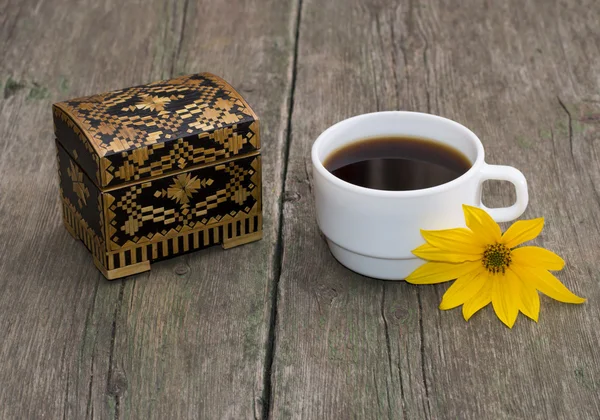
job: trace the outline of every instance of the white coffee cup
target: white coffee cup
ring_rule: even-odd
[[[510,166],[489,165],[484,162],[484,148],[478,137],[463,125],[445,118],[423,113],[395,111],[366,114],[347,119],[330,127],[319,136],[312,147],[313,181],[318,226],[325,236],[332,254],[341,264],[358,273],[379,279],[402,280],[424,262],[410,252],[425,242],[419,230],[433,230],[465,227],[462,205],[466,204],[483,208],[499,223],[519,218],[528,204],[527,181],[520,171]],[[463,175],[447,183],[425,189],[406,191],[388,191],[365,188],[346,182],[335,176],[324,167],[323,162],[335,151],[351,143],[377,137],[398,135],[419,137],[446,144],[462,152],[472,163],[471,168]],[[491,179],[508,181],[514,184],[516,191],[516,203],[509,207],[488,209],[482,204],[481,193],[483,181]]]

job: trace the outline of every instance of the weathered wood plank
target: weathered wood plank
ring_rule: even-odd
[[[404,36],[398,26],[392,27],[389,23],[406,16],[397,17],[390,2],[348,2],[342,3],[305,1],[302,8],[298,60],[298,68],[284,209],[284,257],[279,290],[273,377],[272,418],[401,418],[405,412],[422,413],[423,391],[420,335],[406,329],[418,318],[417,290],[403,283],[393,284],[402,294],[402,299],[385,297],[382,290],[387,284],[351,273],[333,260],[316,226],[310,186],[310,146],[319,133],[328,126],[344,118],[361,113],[387,109],[418,109],[425,107],[424,94],[400,95],[410,85],[411,90],[424,92],[422,72],[417,72],[409,85],[404,75],[408,66],[414,66],[417,58],[416,42],[406,46],[407,59],[394,46],[393,38]],[[404,340],[397,342],[388,341],[389,329],[402,330],[406,335]],[[401,356],[392,361],[390,345],[397,349]],[[393,307],[391,316],[383,311]]]
[[[543,298],[539,325],[521,318],[513,331],[495,324],[490,307],[469,325],[460,322],[460,313],[435,313],[437,317],[423,317],[424,352],[433,356],[425,360],[432,414],[444,412],[447,417],[463,416],[465,403],[471,408],[466,418],[597,418],[600,414],[600,405],[597,398],[600,375],[600,357],[592,348],[599,339],[598,330],[599,309],[595,303],[600,297],[598,252],[600,226],[599,222],[598,179],[600,172],[598,126],[570,120],[562,105],[568,103],[573,113],[599,94],[598,37],[593,30],[600,8],[596,2],[573,3],[557,2],[551,6],[534,1],[488,9],[474,3],[470,9],[470,21],[480,23],[471,27],[450,25],[461,17],[454,9],[425,9],[422,22],[439,41],[429,62],[431,73],[444,73],[437,69],[452,69],[431,92],[437,100],[435,112],[448,114],[474,128],[485,142],[489,162],[507,162],[524,170],[530,185],[531,203],[525,217],[546,217],[546,228],[536,243],[556,251],[567,260],[567,267],[559,276],[565,284],[588,298],[589,302],[583,306],[566,305]],[[422,290],[423,311],[436,307],[425,303],[440,298],[445,287]],[[469,100],[457,101],[440,93],[451,79],[454,93],[471,92]],[[490,202],[495,205],[511,204],[503,190],[493,189]],[[466,53],[471,46],[488,45],[483,55],[477,58]],[[466,48],[449,50],[455,40],[460,40]],[[454,384],[472,384],[466,388],[457,388]],[[442,356],[446,363],[445,369],[440,362]],[[444,332],[435,335],[433,328]],[[598,113],[598,106],[589,110]]]
[[[442,6],[439,2],[345,1],[320,2],[305,0],[302,8],[289,163],[285,188],[282,277],[279,282],[271,416],[275,418],[590,418],[599,417],[600,359],[594,348],[599,339],[598,329],[600,288],[598,282],[600,154],[598,141],[599,85],[599,47],[595,24],[600,8],[595,2],[475,2]],[[584,306],[566,305],[542,298],[542,313],[538,325],[522,317],[511,331],[502,325],[488,307],[466,324],[459,310],[441,312],[436,308],[448,285],[420,286],[366,279],[345,269],[334,261],[316,227],[310,184],[310,146],[320,132],[336,121],[360,113],[388,109],[403,109],[430,112],[452,118],[475,130],[485,144],[488,162],[514,165],[523,170],[530,183],[531,201],[525,217],[546,217],[546,229],[536,243],[559,252],[568,262],[560,277],[566,285],[590,299]],[[485,188],[486,202],[493,206],[507,205],[515,197],[503,184],[493,183]]]
[[[185,28],[174,63],[174,73],[187,73],[202,69],[221,75],[240,90],[261,118],[263,165],[264,238],[260,242],[229,250],[212,249],[155,265],[146,280],[142,277],[125,283],[122,302],[116,326],[118,332],[114,352],[114,375],[125,383],[116,397],[123,415],[162,418],[262,418],[266,396],[264,387],[272,291],[277,270],[276,254],[285,136],[293,44],[294,2],[265,1],[258,4],[248,1],[237,5],[234,14],[228,2],[189,3],[186,10]]]
[[[11,1],[2,7],[0,82],[0,235],[0,326],[4,332],[0,348],[0,418],[85,418],[132,417],[167,418],[241,418],[262,417],[265,367],[276,251],[284,137],[293,47],[294,2],[239,2],[234,9],[225,3],[176,1],[112,2],[54,0],[45,2]],[[50,104],[56,100],[142,83],[176,74],[209,70],[224,77],[240,89],[262,118],[265,236],[262,242],[227,251],[214,249],[153,265],[151,272],[124,281],[108,282],[95,270],[88,252],[64,231],[59,210]]]
[[[148,47],[164,43],[162,39],[155,37],[154,27],[162,13],[162,2],[145,2],[146,20],[138,19],[139,8],[132,4],[113,12],[96,2],[74,2],[57,0],[52,2],[12,1],[2,8],[7,24],[2,26],[2,56],[0,75],[2,90],[0,102],[0,215],[0,312],[0,326],[5,333],[0,346],[0,379],[3,384],[0,390],[0,418],[108,417],[110,409],[106,397],[114,314],[117,308],[120,284],[106,282],[94,268],[88,252],[69,235],[63,227],[58,202],[58,191],[50,104],[57,99],[125,86],[151,78],[147,56],[143,51],[134,52],[123,40],[132,39]]]
[[[146,278],[142,276],[125,283],[117,320],[112,373],[115,383],[115,401],[123,417],[184,418],[263,418],[265,394],[265,376],[272,291],[277,270],[276,251],[282,177],[282,165],[293,48],[294,2],[263,1],[259,4],[249,1],[238,3],[234,9],[226,2],[186,2],[183,12],[179,42],[173,53],[171,70],[174,74],[207,71],[221,75],[240,90],[261,118],[263,176],[264,238],[260,242],[229,250],[212,249],[155,265]]]

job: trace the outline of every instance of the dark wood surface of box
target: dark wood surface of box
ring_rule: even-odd
[[[54,105],[54,121],[64,218],[67,229],[83,242],[93,255],[97,267],[109,278],[113,279],[149,269],[150,262],[218,244],[228,247],[260,239],[262,230],[260,139],[258,118],[241,96],[226,82],[212,74],[202,73],[62,102]]]

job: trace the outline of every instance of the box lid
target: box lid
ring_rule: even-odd
[[[123,184],[160,176],[219,161],[230,159],[260,150],[259,119],[238,92],[222,79],[209,73],[201,73],[96,95],[64,101],[53,105],[55,133],[58,141],[100,188],[113,187]]]

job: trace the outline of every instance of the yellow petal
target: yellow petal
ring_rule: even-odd
[[[432,284],[444,282],[455,279],[481,267],[481,262],[475,262],[451,263],[437,262],[429,262],[414,270],[406,279],[406,281],[413,284]]]
[[[518,306],[521,312],[533,320],[537,322],[538,320],[540,306],[540,302],[538,292],[530,284],[526,283],[521,279],[518,276],[512,269],[508,269],[505,275],[510,276],[510,280],[518,284],[519,293],[517,295],[519,303]]]
[[[480,290],[469,300],[463,305],[462,309],[463,317],[467,321],[478,311],[487,305],[491,302],[492,282],[487,273],[479,275],[484,279],[484,283]]]
[[[553,275],[544,269],[526,267],[522,266],[510,267],[521,278],[523,282],[527,283],[549,297],[558,301],[568,303],[579,304],[584,302],[587,300],[574,294],[570,291]]]
[[[482,260],[482,254],[472,254],[448,251],[437,248],[428,244],[424,244],[412,251],[413,254],[423,259],[430,261],[457,263],[468,261]]]
[[[442,310],[446,310],[454,308],[463,304],[469,300],[483,287],[487,280],[487,276],[483,274],[481,270],[475,270],[475,271],[460,277],[451,285],[445,293],[439,307]]]
[[[464,228],[454,228],[456,229],[438,230],[433,230],[429,231],[425,230],[421,230],[421,233],[424,239],[432,246],[445,250],[456,252],[461,252],[471,254],[479,254],[483,253],[486,243],[482,242],[471,230]]]
[[[536,322],[538,321],[540,306],[540,301],[538,292],[532,287],[524,283],[522,292],[521,299],[520,311],[525,315]]]
[[[563,269],[565,262],[561,257],[550,251],[540,247],[530,246],[517,248],[511,251],[512,260],[512,264],[530,267],[536,267],[554,271]]]
[[[481,239],[485,244],[493,244],[500,241],[501,237],[501,231],[499,226],[491,217],[487,212],[482,209],[473,206],[463,205],[463,209],[467,226],[473,231],[475,235]]]
[[[492,276],[493,285],[492,288],[492,305],[496,314],[501,321],[510,328],[512,328],[518,315],[519,309],[519,303],[520,285],[514,281],[514,276],[503,274],[496,274]]]
[[[502,236],[501,242],[508,248],[513,248],[525,242],[533,239],[541,233],[544,225],[544,218],[537,218],[530,220],[520,220],[512,224],[506,232]]]

